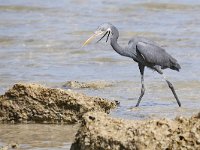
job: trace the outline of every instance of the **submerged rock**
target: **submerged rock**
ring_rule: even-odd
[[[17,143],[13,143],[5,146],[0,147],[0,150],[6,150],[15,149],[19,149],[19,145]]]
[[[56,89],[44,87],[40,85],[36,84],[15,84],[12,88],[8,90],[5,94],[0,96],[0,122],[26,122],[49,123],[75,123],[82,119],[83,114],[89,111],[99,111],[109,113],[110,109],[115,108],[117,104],[108,100],[102,98],[96,97],[91,97],[69,90]]]
[[[79,88],[87,88],[96,89],[100,89],[108,87],[110,87],[113,85],[110,83],[108,83],[104,81],[99,81],[87,82],[89,83],[85,82],[73,81],[69,81],[67,82],[62,86],[76,89]]]
[[[82,124],[76,135],[75,142],[71,145],[71,150],[104,150],[102,149],[111,150],[119,150],[126,149],[130,150],[139,149],[157,150],[164,149],[200,149],[200,113],[194,117],[188,118],[184,118],[180,117],[173,120],[162,119],[156,120],[132,121],[125,120],[121,119],[111,118],[107,114],[99,112],[89,112],[84,115]]]

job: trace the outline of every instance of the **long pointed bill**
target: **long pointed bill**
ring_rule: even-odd
[[[93,35],[87,40],[83,43],[82,47],[83,47],[88,44],[91,40],[95,38],[95,37],[100,35],[104,33],[102,32],[98,32],[100,33],[96,33]]]
[[[108,32],[108,31],[96,42],[97,43],[103,39],[106,35]]]

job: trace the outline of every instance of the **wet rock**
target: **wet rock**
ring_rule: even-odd
[[[77,89],[78,88],[87,88],[96,89],[100,89],[108,87],[110,87],[113,85],[110,83],[108,83],[104,81],[99,81],[87,82],[89,83],[85,82],[73,81],[70,81],[66,82],[63,86],[65,87]]]
[[[9,148],[9,146],[2,146],[4,147],[0,147],[0,150],[8,150]]]
[[[103,150],[101,149],[111,150],[131,149],[132,150],[137,149],[141,150],[146,149],[151,150],[170,149],[200,149],[200,141],[199,143],[200,135],[200,119],[199,115],[190,118],[186,118],[180,117],[173,120],[162,119],[156,120],[132,121],[125,120],[121,119],[111,118],[107,114],[100,112],[89,112],[84,115],[82,124],[76,135],[75,142],[71,145],[71,150]]]
[[[3,95],[0,96],[0,122],[14,122],[12,123],[21,122],[26,122],[49,123],[75,123],[82,119],[83,114],[89,111],[101,111],[109,114],[110,109],[115,108],[117,104],[108,100],[102,98],[96,97],[91,97],[69,90],[56,89],[44,87],[40,85],[36,84],[16,84]]]
[[[0,150],[6,150],[15,149],[19,149],[19,145],[17,143],[13,143],[2,147],[0,147]]]

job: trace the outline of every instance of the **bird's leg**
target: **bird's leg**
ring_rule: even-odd
[[[136,107],[138,107],[143,96],[145,92],[144,81],[144,70],[145,66],[144,66],[140,64],[139,63],[139,67],[141,76],[141,92],[140,96],[136,105]]]
[[[172,92],[180,108],[181,106],[181,104],[177,95],[171,82],[165,78],[167,77],[164,76],[164,74],[162,74],[164,78]]]

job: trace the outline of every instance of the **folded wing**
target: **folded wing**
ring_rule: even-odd
[[[178,64],[176,59],[175,59],[162,48],[157,45],[155,45],[151,43],[142,42],[138,42],[136,45],[136,49],[137,53],[138,53],[143,57],[145,62],[152,65],[157,65],[161,66],[162,69],[169,68],[179,71],[180,67],[181,68],[179,64]]]

